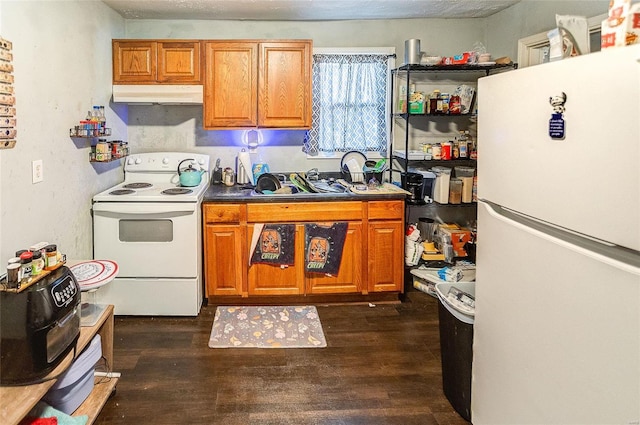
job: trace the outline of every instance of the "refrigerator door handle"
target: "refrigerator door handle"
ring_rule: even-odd
[[[640,252],[593,238],[573,231],[555,226],[551,224],[517,212],[483,199],[478,201],[492,217],[507,224],[518,228],[536,236],[621,270],[640,276]]]

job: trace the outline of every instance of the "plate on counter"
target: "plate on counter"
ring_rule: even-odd
[[[112,281],[116,276],[118,272],[118,264],[110,260],[91,260],[82,262],[70,267],[71,272],[73,273],[82,291],[87,291],[98,288]]]

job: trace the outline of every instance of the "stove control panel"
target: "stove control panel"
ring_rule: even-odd
[[[149,153],[132,154],[128,157],[125,164],[125,171],[138,173],[151,172],[166,172],[175,173],[179,163],[185,159],[193,158],[193,163],[197,163],[204,171],[209,171],[209,156],[203,154],[187,153],[165,152],[153,152]]]

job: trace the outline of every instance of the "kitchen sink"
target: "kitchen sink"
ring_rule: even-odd
[[[251,196],[272,196],[281,197],[288,196],[303,197],[341,194],[348,193],[348,188],[340,184],[332,182],[331,183],[325,180],[320,180],[312,183],[312,187],[318,192],[313,192],[301,190],[297,185],[288,182],[282,183],[277,191],[265,190],[258,192],[254,189],[251,193]]]

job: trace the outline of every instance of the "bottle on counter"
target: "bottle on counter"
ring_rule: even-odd
[[[44,259],[42,257],[42,252],[38,250],[34,251],[32,251],[32,276],[36,276],[40,274],[44,269],[45,265]]]
[[[58,258],[57,245],[53,244],[45,246],[45,270],[52,270],[57,267],[58,262]]]
[[[103,135],[105,134],[106,123],[105,110],[104,106],[99,106],[98,109],[98,119],[100,134]]]
[[[21,276],[21,282],[27,282],[31,278],[32,274],[32,262],[33,254],[29,251],[24,251],[20,256],[21,264],[21,268],[20,272]]]

